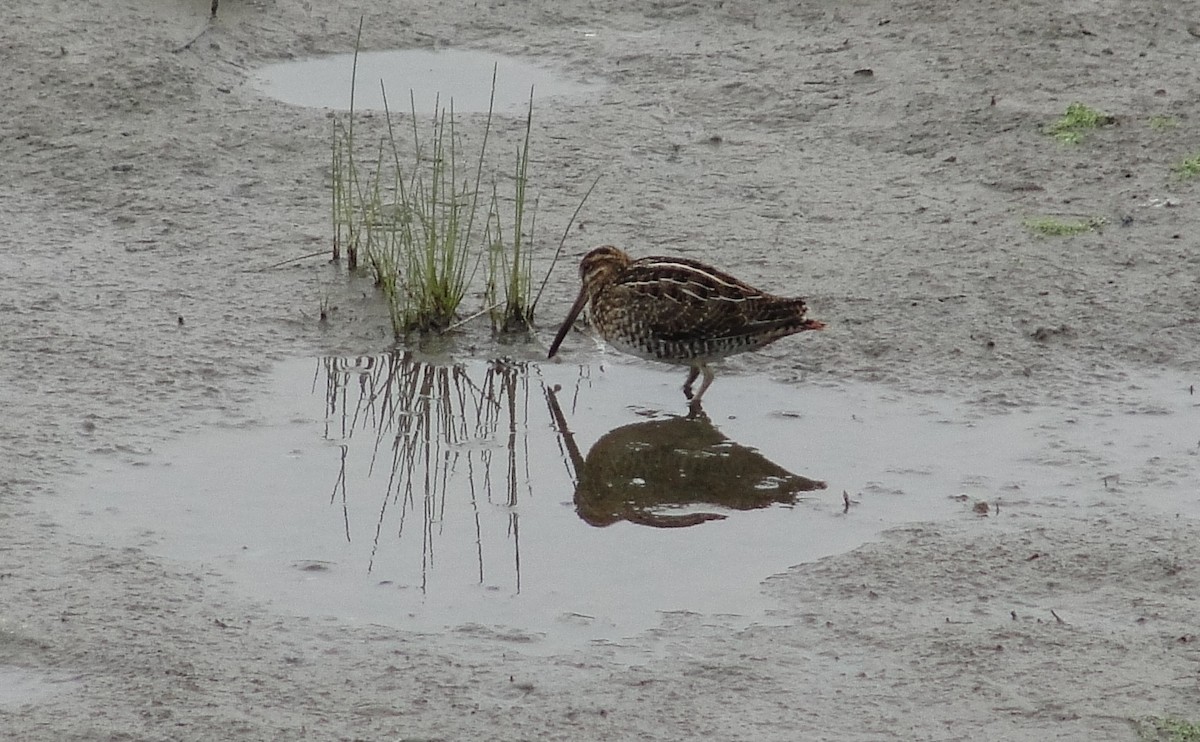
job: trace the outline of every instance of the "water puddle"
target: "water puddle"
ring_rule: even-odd
[[[394,51],[361,52],[358,56],[357,81],[354,87],[354,108],[384,110],[381,82],[386,91],[390,110],[403,113],[410,111],[414,102],[417,112],[433,111],[436,103],[447,109],[452,99],[455,113],[487,112],[492,92],[493,66],[496,74],[495,112],[524,114],[529,104],[531,87],[537,101],[550,97],[577,96],[595,90],[596,86],[573,81],[554,71],[523,60],[487,52],[467,49],[411,49]],[[312,59],[268,65],[258,70],[253,77],[255,86],[265,94],[293,105],[344,110],[349,110],[354,54],[341,54]]]
[[[78,678],[48,674],[8,665],[0,665],[0,708],[13,708],[42,701],[60,693],[77,689],[82,686]]]
[[[1158,507],[1176,507],[1197,515],[1199,401],[1173,380],[1131,390],[1127,408],[1092,413],[1051,409],[983,417],[964,412],[950,400],[910,397],[867,385],[789,386],[722,374],[706,398],[707,418],[685,419],[680,373],[660,367],[481,362],[440,365],[398,354],[284,363],[257,411],[261,423],[248,428],[213,430],[168,444],[143,466],[101,460],[56,512],[69,528],[106,543],[131,546],[217,568],[256,594],[296,612],[424,631],[489,629],[549,650],[574,641],[618,639],[657,625],[664,611],[697,611],[737,625],[766,619],[760,581],[790,566],[852,549],[897,523],[977,516],[976,505],[1017,509],[1032,500],[1078,504],[1145,491]]]

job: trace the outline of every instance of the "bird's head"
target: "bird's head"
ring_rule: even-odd
[[[553,357],[570,328],[589,300],[600,292],[609,284],[630,264],[631,260],[627,253],[615,246],[607,245],[590,250],[580,262],[579,273],[581,281],[580,291],[576,300],[550,346],[548,357]]]
[[[609,245],[605,245],[589,251],[580,262],[579,272],[583,290],[589,295],[594,295],[602,288],[611,282],[618,274],[629,266],[631,259],[627,253],[619,248]]]

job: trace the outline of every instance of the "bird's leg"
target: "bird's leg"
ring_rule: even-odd
[[[695,380],[695,376],[698,371],[703,373],[704,378],[697,393],[691,400],[691,404],[698,408],[702,397],[711,384],[714,378],[714,373],[706,364],[702,364],[698,367],[693,367],[689,383]]]
[[[700,368],[697,366],[693,366],[689,368],[689,373],[683,387],[683,391],[687,399],[691,400],[693,397],[692,385],[700,373]]]

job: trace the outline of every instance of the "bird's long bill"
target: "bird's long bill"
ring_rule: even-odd
[[[583,309],[587,302],[589,297],[585,286],[581,287],[579,295],[570,310],[567,317],[558,331],[549,349],[548,358],[553,358],[566,335]]]

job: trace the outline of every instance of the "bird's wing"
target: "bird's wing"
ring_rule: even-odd
[[[635,314],[650,334],[667,341],[701,337],[713,339],[773,333],[803,324],[806,308],[803,300],[778,297],[763,292],[729,275],[697,262],[678,258],[644,258],[634,262],[610,289],[614,300],[624,305],[627,312]]]

